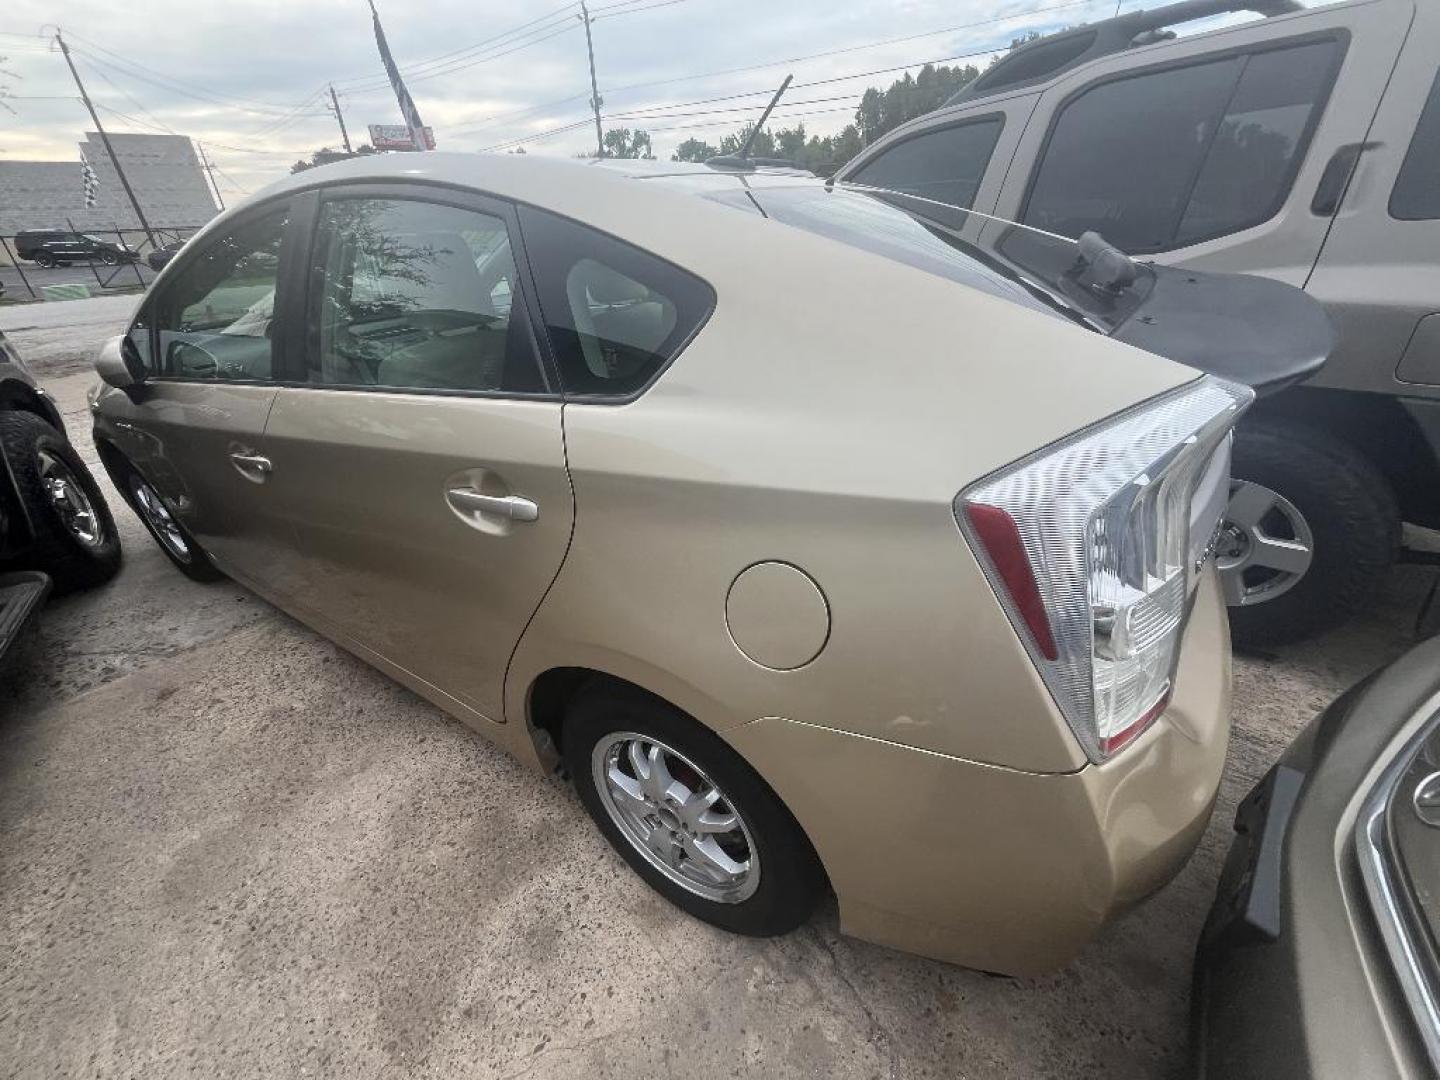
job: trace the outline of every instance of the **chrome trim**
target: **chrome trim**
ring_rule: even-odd
[[[1398,894],[1405,886],[1396,877],[1387,851],[1386,816],[1395,789],[1426,741],[1440,725],[1440,713],[1433,714],[1390,761],[1362,804],[1354,833],[1357,856],[1365,891],[1394,970],[1433,1067],[1440,1072],[1440,1003],[1412,937],[1413,930]]]

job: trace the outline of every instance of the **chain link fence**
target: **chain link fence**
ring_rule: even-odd
[[[0,304],[129,291],[143,291],[154,279],[165,257],[200,229],[201,225],[170,225],[151,228],[151,236],[139,229],[76,229],[68,220],[63,228],[25,230],[16,234],[0,235]]]

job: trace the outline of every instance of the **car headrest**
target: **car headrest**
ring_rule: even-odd
[[[599,263],[586,259],[577,263],[576,269],[583,274],[583,281],[592,301],[603,304],[618,304],[649,299],[650,293],[647,287]]]

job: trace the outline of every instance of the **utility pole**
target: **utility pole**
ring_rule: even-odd
[[[156,246],[154,235],[122,168],[108,136],[101,123],[71,57],[68,47],[64,41],[58,26],[55,33],[55,41],[59,46],[76,83],[82,99],[85,104],[123,188],[152,247]]]
[[[203,145],[197,142],[196,145],[199,151],[203,167],[209,176],[210,182],[218,203],[221,210],[225,210],[225,205],[214,174],[215,170],[214,166],[210,163],[203,149]]]
[[[581,0],[582,13],[581,18],[585,27],[592,94],[591,102],[594,116],[598,156],[604,159],[605,155],[601,119],[602,98],[598,95],[591,30],[592,19],[589,15],[585,1]]]
[[[333,108],[333,112],[338,122],[341,131],[344,148],[347,154],[353,152],[346,127],[333,84],[330,84],[329,91]]]

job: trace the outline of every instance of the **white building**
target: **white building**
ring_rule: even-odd
[[[100,137],[93,131],[79,147],[98,179],[94,207],[86,208],[82,166],[79,159],[74,162],[20,161],[0,160],[0,236],[31,228],[65,228],[68,220],[79,230],[137,229],[139,224]],[[219,210],[192,141],[184,136],[119,133],[108,137],[152,229],[202,226]]]

